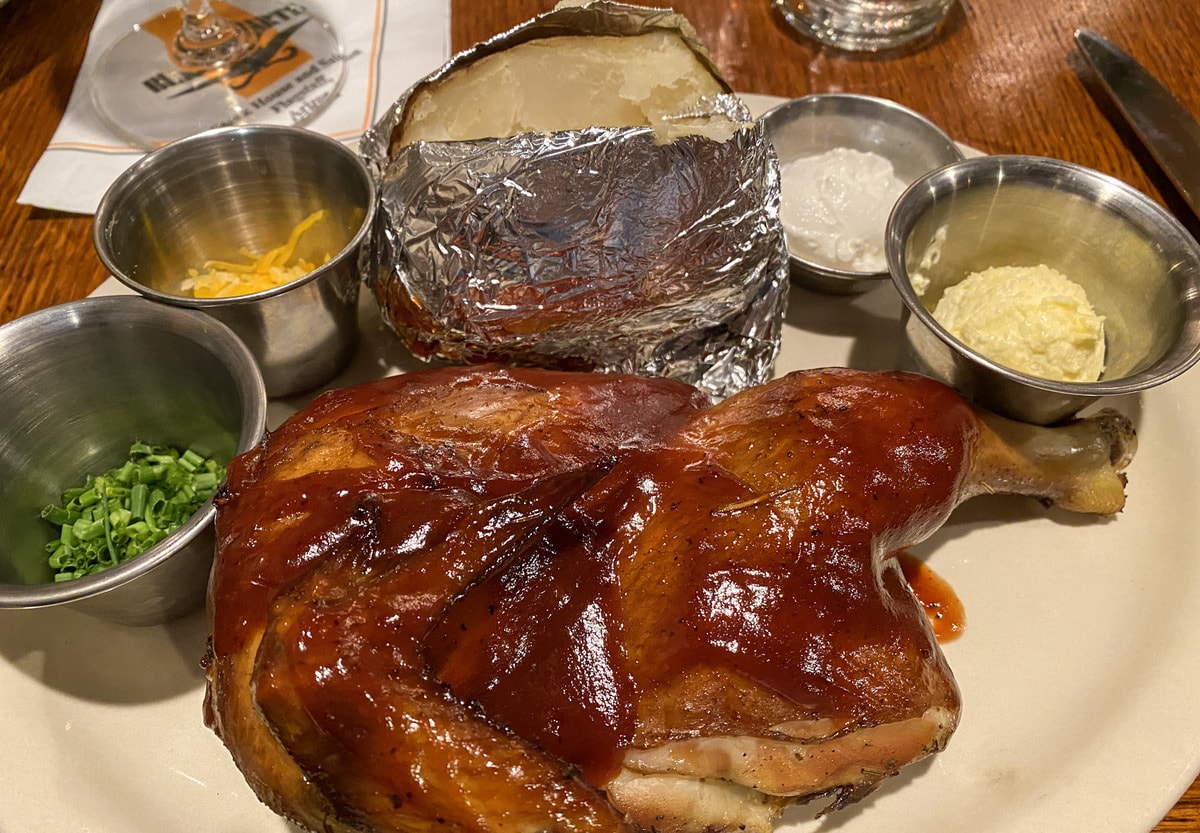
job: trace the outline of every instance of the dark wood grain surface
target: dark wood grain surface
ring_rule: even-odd
[[[847,91],[889,97],[929,116],[955,138],[982,151],[1038,154],[1074,161],[1114,175],[1160,200],[1196,234],[1198,224],[1093,82],[1073,44],[1073,30],[1085,26],[1117,41],[1168,85],[1192,112],[1200,114],[1200,3],[1183,0],[962,0],[939,35],[920,49],[884,56],[856,56],[816,46],[790,31],[764,0],[678,0],[676,7],[690,18],[735,90],[792,97],[812,92]],[[45,306],[85,296],[99,285],[106,275],[91,247],[91,218],[17,205],[16,196],[56,127],[73,86],[99,0],[48,3],[43,0],[9,0],[0,13],[0,324]],[[452,0],[452,44],[456,50],[506,29],[553,5],[552,0]],[[1195,782],[1155,829],[1156,833],[1200,832],[1200,780]],[[1147,720],[1172,721],[1172,715],[1146,715]],[[1200,727],[1180,726],[1178,731],[1200,733]]]

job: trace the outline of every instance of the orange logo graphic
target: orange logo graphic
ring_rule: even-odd
[[[224,71],[193,72],[180,67],[176,72],[159,73],[141,82],[151,91],[182,95],[208,85],[203,82],[196,84],[194,79],[202,77],[212,84],[220,82],[244,98],[251,98],[311,60],[311,55],[289,39],[291,35],[310,20],[305,7],[297,3],[283,3],[274,11],[259,17],[220,0],[211,0],[214,12],[249,34],[254,43],[254,47]],[[143,22],[139,28],[160,39],[170,54],[181,25],[182,11],[175,7]],[[170,89],[184,82],[190,83],[178,93]]]

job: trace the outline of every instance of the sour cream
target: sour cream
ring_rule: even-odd
[[[887,219],[894,204],[907,185],[896,176],[891,161],[877,154],[839,147],[820,154],[799,158],[781,166],[781,218],[790,252],[800,258],[823,266],[858,272],[885,272],[884,235]]]
[[[1014,370],[1047,379],[1074,382],[1096,381],[1103,371],[1105,360],[1104,319],[1094,311],[1083,288],[1056,270],[1040,265],[1032,267],[995,267],[973,273],[959,283],[946,289],[934,310],[933,317],[955,337],[983,355]]]

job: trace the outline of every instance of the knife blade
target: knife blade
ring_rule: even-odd
[[[1200,218],[1200,124],[1162,84],[1132,57],[1103,37],[1087,29],[1078,29],[1075,33],[1076,42],[1124,116],[1195,214]]]

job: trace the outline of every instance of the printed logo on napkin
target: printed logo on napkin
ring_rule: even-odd
[[[318,63],[306,68],[313,57],[291,38],[311,20],[305,7],[298,3],[281,3],[277,9],[258,17],[232,4],[212,0],[213,11],[252,36],[255,46],[229,68],[222,85],[250,102],[255,107],[291,107],[322,98],[329,81],[321,73]],[[187,94],[196,89],[194,78],[210,74],[216,79],[218,72],[198,73],[181,64],[171,57],[179,68],[177,72],[161,72],[145,78],[141,85],[152,93],[167,96]],[[182,11],[177,6],[139,24],[142,30],[162,40],[169,54],[180,30]],[[274,84],[287,80],[277,89],[272,89]]]

